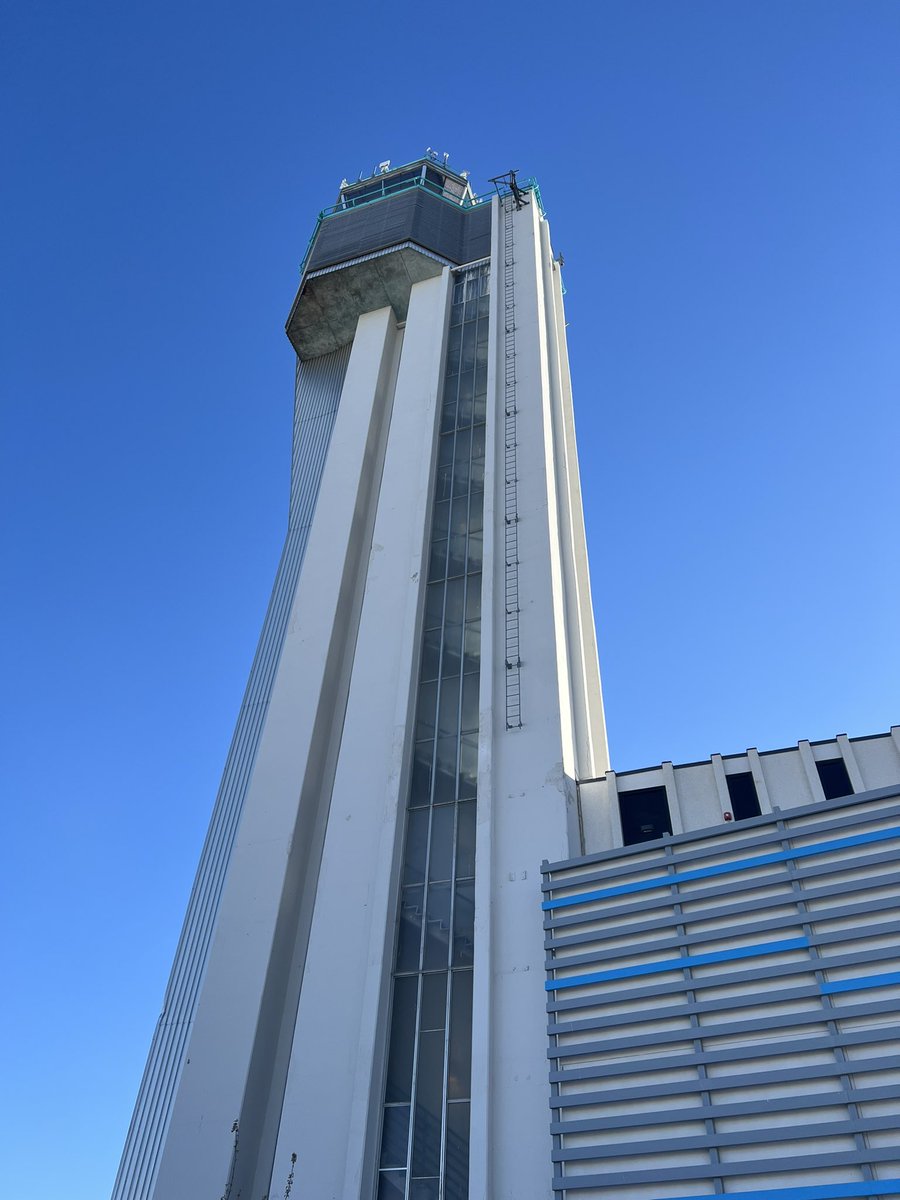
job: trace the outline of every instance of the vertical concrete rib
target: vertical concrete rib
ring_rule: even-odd
[[[189,903],[159,1021],[155,1032],[112,1195],[113,1200],[145,1200],[151,1193],[173,1098],[180,1072],[231,850],[263,725],[308,537],[351,348],[347,346],[298,366],[295,395],[291,481],[288,530],[265,620],[245,692]]]

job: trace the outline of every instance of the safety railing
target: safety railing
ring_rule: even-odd
[[[300,276],[304,274],[313,246],[324,221],[341,216],[372,204],[379,203],[407,191],[422,189],[439,199],[458,208],[471,209],[489,203],[494,194],[505,195],[510,194],[509,186],[500,184],[495,193],[488,193],[482,196],[459,196],[449,192],[444,185],[440,185],[424,177],[420,176],[393,181],[384,181],[380,192],[355,199],[351,196],[344,196],[334,205],[321,211],[318,215],[315,226],[306,247],[300,266]],[[546,215],[538,183],[533,177],[519,183],[519,191],[532,191],[543,217]]]

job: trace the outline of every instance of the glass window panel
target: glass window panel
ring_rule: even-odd
[[[470,1099],[471,1045],[472,1023],[472,971],[467,971],[452,972],[448,1084],[448,1099]]]
[[[457,534],[465,534],[468,530],[468,512],[469,506],[467,497],[463,496],[454,499],[452,503],[450,521],[450,535]]]
[[[469,559],[467,553],[467,540],[465,534],[456,534],[450,539],[449,550],[449,555],[446,566],[446,572],[449,577],[465,574],[467,570],[480,569],[480,551],[479,554],[479,563],[478,567],[469,566]]]
[[[429,571],[428,577],[429,581],[433,581],[444,578],[446,574],[448,541],[443,539],[432,544],[430,552]]]
[[[662,837],[665,832],[672,833],[672,826],[665,786],[661,786],[619,792],[619,804],[624,844],[629,845]]]
[[[452,432],[441,436],[439,440],[438,465],[446,465],[452,462],[454,449],[455,436]]]
[[[438,467],[436,472],[435,487],[435,498],[438,500],[448,499],[451,495],[452,487],[452,465],[446,464]]]
[[[410,1106],[405,1104],[385,1108],[384,1113],[380,1162],[382,1168],[405,1168],[407,1158]]]
[[[429,586],[426,591],[426,598],[424,620],[424,629],[430,629],[442,625],[443,615],[444,583],[437,583]]]
[[[420,1179],[416,1178],[412,1179],[410,1186],[410,1200],[439,1200],[440,1193],[439,1180],[436,1176],[424,1179]]]
[[[450,937],[450,921],[451,887],[448,883],[439,882],[428,885],[425,939],[423,970],[439,970],[447,968]],[[461,955],[465,954],[465,947],[461,947]],[[462,961],[460,965],[469,965]],[[464,937],[464,930],[459,936]]]
[[[424,890],[421,885],[402,889],[401,898],[400,927],[399,931],[397,955],[397,971],[401,973],[419,970],[419,964],[422,918],[424,898]]]
[[[456,435],[455,456],[455,463],[461,463],[462,462],[467,464],[471,456],[471,449],[472,435],[471,430],[459,430]]]
[[[474,396],[474,369],[461,374],[459,378],[459,397],[460,401],[472,401]]]
[[[432,1030],[444,1030],[446,1024],[447,990],[449,978],[448,972],[427,974],[423,976],[420,1027],[421,1031]]]
[[[440,430],[441,434],[454,430],[457,422],[457,406],[455,401],[443,406],[441,413]]]
[[[478,737],[477,733],[467,733],[460,738],[460,787],[459,792],[460,798],[471,798],[476,795],[477,775],[477,745]]]
[[[404,1200],[406,1175],[405,1171],[392,1170],[379,1173],[377,1200]]]
[[[417,1083],[412,1158],[412,1172],[417,1175],[438,1175],[440,1162],[444,1039],[443,1031],[420,1033],[417,1072]]]
[[[423,636],[423,651],[420,675],[421,679],[426,680],[436,679],[439,672],[441,633],[439,628],[426,630]]]
[[[452,873],[454,838],[454,824],[455,806],[450,804],[431,809],[431,851],[429,861],[429,881],[450,881]]]
[[[477,531],[470,534],[468,541],[467,552],[467,564],[466,568],[469,573],[477,573],[481,571],[483,559],[483,539],[481,531]],[[451,561],[453,553],[452,544],[451,544]],[[474,469],[476,464],[472,464]]]
[[[428,571],[416,733],[404,855],[385,1117],[378,1200],[468,1200],[468,1161],[471,1036],[471,965],[473,956],[475,835],[483,505],[488,328],[488,270],[478,269],[456,276],[443,396]],[[420,1025],[412,1131],[412,1171],[405,1171],[417,1004]],[[444,1044],[448,986],[451,990],[450,1045],[453,1075],[447,1108],[443,1094]],[[442,1125],[444,1129],[445,1178],[441,1179]],[[466,733],[458,734],[461,707]],[[429,883],[422,887],[426,861]],[[446,973],[451,955],[455,972]]]
[[[464,579],[455,579],[447,582],[446,589],[445,619],[448,624],[461,624],[463,620]],[[473,582],[476,577],[469,577],[469,588],[473,588]],[[480,591],[480,582],[478,589]]]
[[[480,665],[480,637],[481,627],[480,622],[471,622],[465,626],[464,643],[464,660],[463,667],[464,673],[471,673],[478,670]]]
[[[761,815],[759,800],[752,774],[748,771],[726,775],[726,783],[732,810],[735,820],[742,820],[755,816]]]
[[[452,966],[457,967],[471,966],[473,962],[474,920],[474,880],[458,882],[455,889],[453,953]]]
[[[434,505],[432,525],[432,540],[438,540],[449,535],[450,511],[450,501],[444,501]]]
[[[452,676],[441,680],[440,703],[438,721],[438,730],[440,737],[454,735],[459,731],[459,715],[460,681],[459,676]],[[476,678],[474,675],[466,678]]]
[[[443,631],[443,660],[441,670],[442,677],[447,678],[460,674],[461,660],[461,650],[463,626],[458,624],[447,624]]]
[[[456,735],[438,739],[437,746],[437,758],[434,794],[434,804],[439,805],[455,800],[456,786],[457,742]]]
[[[437,682],[432,682],[420,683],[417,713],[416,740],[421,740],[433,738],[435,733],[435,711],[437,699]]]
[[[483,527],[483,493],[479,491],[473,491],[470,500],[468,527],[470,531],[480,531]]]
[[[845,764],[842,758],[817,760],[815,764],[826,799],[834,799],[853,794],[853,787]]]
[[[453,479],[452,484],[452,495],[455,496],[465,495],[468,491],[469,485],[470,463],[468,458],[457,460],[454,465]]]
[[[473,397],[465,400],[460,401],[456,423],[458,428],[466,427],[471,425],[474,418],[474,402]]]
[[[445,1169],[444,1200],[468,1200],[470,1106],[467,1101],[448,1103],[446,1122]]]
[[[480,620],[481,614],[481,575],[472,575],[468,577],[468,585],[466,597],[466,620]],[[449,594],[449,584],[448,586],[448,596]]]
[[[404,864],[402,883],[406,885],[423,883],[425,879],[425,868],[429,831],[429,809],[419,808],[409,812],[405,843]]]
[[[484,472],[485,468],[483,458],[472,462],[470,469],[470,477],[472,490],[482,491],[484,487]],[[455,476],[454,478],[454,488],[455,486]]]
[[[410,802],[410,809],[430,803],[432,764],[434,748],[434,742],[429,740],[416,743],[414,750]]]
[[[459,353],[463,337],[463,331],[461,326],[451,328],[448,336],[447,359],[447,375],[456,373],[455,366],[458,371]]]
[[[458,804],[457,813],[456,864],[456,875],[458,879],[473,878],[475,873],[475,859],[476,805],[472,800]]]
[[[409,1101],[411,1091],[418,983],[416,976],[395,978],[393,992],[391,1034],[389,1046],[386,1097],[387,1102]]]
[[[463,325],[462,349],[460,361],[460,370],[464,371],[471,369],[475,366],[475,337],[476,329],[473,323]]]
[[[479,703],[479,673],[464,676],[463,681],[461,714],[460,719],[460,730],[465,731],[478,731]]]

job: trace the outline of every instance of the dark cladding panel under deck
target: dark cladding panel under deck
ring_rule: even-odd
[[[307,262],[307,271],[311,272],[379,250],[410,241],[457,264],[475,261],[490,255],[490,203],[485,203],[474,208],[463,208],[418,187],[391,197],[336,214],[321,223]]]

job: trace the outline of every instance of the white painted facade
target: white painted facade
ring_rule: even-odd
[[[796,747],[765,751],[749,748],[743,754],[713,755],[708,761],[679,765],[669,763],[622,773],[611,771],[596,779],[581,777],[579,791],[584,837],[582,852],[590,855],[624,845],[621,811],[631,795],[644,789],[665,787],[673,834],[724,827],[724,833],[735,817],[727,785],[728,776],[751,774],[762,814],[826,801],[826,794],[815,763],[838,761],[844,765],[853,794],[892,786],[900,782],[900,727],[895,726],[887,733],[850,739],[844,734],[819,742],[800,741]]]
[[[346,296],[359,313],[349,356],[340,346],[299,366],[308,411],[316,418],[315,379],[322,373],[322,412],[338,378],[339,398],[325,451],[303,463],[303,427],[295,447],[294,492],[311,495],[314,508],[299,574],[287,600],[275,671],[260,701],[264,714],[236,818],[217,805],[195,892],[214,916],[203,937],[194,897],[115,1189],[114,1200],[187,1200],[202,1197],[254,1200],[282,1194],[295,1154],[294,1200],[373,1200],[376,1190],[400,867],[409,782],[444,358],[455,264],[429,261],[408,288],[401,320],[395,304],[370,310],[357,282],[369,261],[361,258]],[[606,770],[606,749],[578,478],[559,273],[536,192],[519,208],[509,196],[491,199],[490,299],[479,718],[469,1197],[480,1200],[551,1195],[547,1102],[542,930],[532,915],[540,895],[540,861],[580,851],[576,779]],[[506,312],[512,300],[515,325],[516,465],[521,727],[508,728],[505,589],[508,495]],[[389,249],[377,254],[380,279],[390,277]],[[331,304],[342,268],[328,267]],[[303,319],[303,293],[291,319]]]

